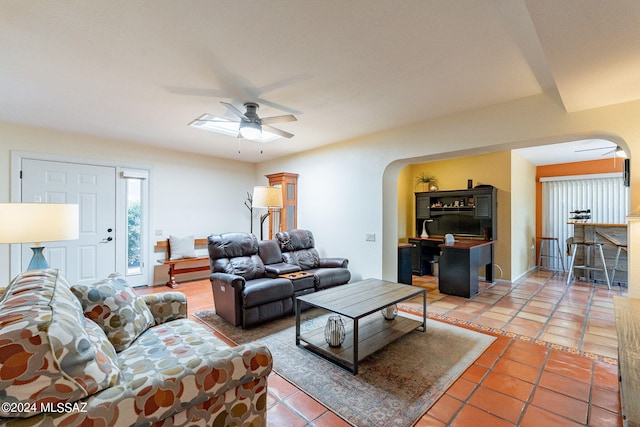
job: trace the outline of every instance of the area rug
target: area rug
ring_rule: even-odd
[[[437,321],[427,319],[427,332],[413,331],[360,362],[358,375],[354,375],[316,355],[295,345],[295,317],[291,316],[246,330],[234,327],[215,314],[214,309],[195,313],[195,317],[237,344],[257,341],[266,345],[273,354],[274,371],[316,399],[348,422],[358,427],[412,426],[445,391],[489,346],[495,338],[491,336]],[[303,313],[303,334],[306,328],[324,327],[327,314],[319,310],[310,310]],[[404,316],[422,319],[402,312]]]

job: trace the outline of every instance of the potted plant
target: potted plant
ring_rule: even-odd
[[[416,186],[422,185],[424,191],[437,191],[437,180],[435,176],[428,174],[424,172],[420,172],[420,173],[416,178]]]

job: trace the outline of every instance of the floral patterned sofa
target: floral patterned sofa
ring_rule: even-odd
[[[242,426],[266,426],[267,378],[273,366],[269,349],[257,343],[230,347],[197,322],[187,319],[185,296],[177,291],[139,297],[120,276],[115,274],[91,286],[70,286],[56,269],[25,272],[12,281],[0,297],[0,425],[128,426],[135,425],[181,426],[185,425]]]

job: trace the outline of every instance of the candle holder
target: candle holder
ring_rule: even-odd
[[[330,347],[340,347],[344,341],[346,336],[346,332],[343,320],[340,316],[330,316],[325,327],[325,339]]]
[[[381,313],[383,317],[387,320],[392,320],[396,318],[398,312],[396,303],[386,307],[381,310]]]

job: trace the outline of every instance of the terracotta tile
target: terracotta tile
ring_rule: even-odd
[[[479,365],[490,369],[495,364],[499,357],[499,355],[495,354],[485,351],[476,361],[475,363]]]
[[[623,427],[623,421],[622,417],[618,414],[613,413],[601,408],[597,407],[591,407],[589,418],[589,427]]]
[[[482,314],[482,317],[489,318],[501,321],[505,323],[511,320],[512,316],[510,315],[492,311],[487,311]]]
[[[616,348],[617,344],[617,339],[615,335],[612,337],[607,337],[588,333],[584,335],[583,341],[591,343],[598,345],[612,347]]]
[[[585,301],[581,304],[568,304],[564,302],[559,303],[558,308],[557,306],[557,311],[567,313],[583,316],[585,316],[587,312],[586,305],[587,301]]]
[[[591,400],[591,404],[615,413],[621,413],[620,393],[594,386],[592,387]]]
[[[573,398],[538,386],[534,393],[531,403],[538,407],[570,419],[581,424],[586,424],[588,412],[588,404],[579,400]]]
[[[528,406],[525,411],[525,413],[520,424],[520,427],[529,427],[552,426],[573,427],[584,426],[570,420],[535,406]]]
[[[585,320],[585,316],[578,315],[570,313],[565,313],[563,312],[557,311],[550,317],[553,319],[561,319],[568,320],[582,324]]]
[[[559,393],[587,402],[589,401],[590,393],[590,388],[589,384],[574,380],[574,379],[559,375],[546,371],[544,371],[538,384],[540,386]]]
[[[534,385],[523,380],[507,375],[496,372],[490,372],[481,384],[484,386],[496,390],[525,402],[528,400],[534,387]]]
[[[569,329],[576,331],[582,331],[583,322],[574,322],[573,320],[561,319],[554,317],[552,317],[547,324],[550,326],[555,326],[560,328]]]
[[[351,427],[351,425],[338,416],[332,412],[327,412],[318,418],[313,421],[313,425],[317,427]],[[268,417],[271,416],[269,412]]]
[[[499,427],[512,427],[514,425],[487,412],[470,405],[465,405],[450,425],[452,427],[480,427],[484,426]]]
[[[295,410],[308,420],[312,420],[318,417],[322,414],[327,411],[327,408],[305,393],[301,391],[288,397],[284,402]]]
[[[428,415],[424,415],[414,426],[415,427],[446,427],[446,424]],[[315,425],[318,426],[318,424]]]
[[[553,311],[553,309],[550,309],[532,306],[527,306],[522,309],[522,313],[525,313],[544,317],[546,320],[549,316]]]
[[[461,378],[471,381],[475,383],[480,383],[483,378],[486,374],[488,370],[487,368],[474,364],[469,367],[462,375]]]
[[[525,404],[525,403],[519,400],[485,387],[480,386],[469,399],[469,403],[489,413],[515,424],[519,419]]]
[[[279,427],[283,426],[294,427],[303,427],[307,425],[307,421],[299,415],[292,411],[288,406],[283,403],[279,403],[268,409],[267,426]]]
[[[615,332],[615,321],[604,320],[602,319],[589,318],[587,322],[588,327],[591,326],[602,328],[609,330],[614,330]]]
[[[492,353],[492,354],[501,355],[505,350],[509,344],[511,340],[510,338],[502,337],[498,337],[489,347],[485,352]]]
[[[446,392],[446,394],[458,399],[462,401],[465,401],[478,384],[460,377],[454,383]]]
[[[498,328],[498,329],[502,328],[505,324],[505,321],[490,318],[483,315],[476,318],[475,321],[477,323],[494,328]]]
[[[529,328],[539,330],[543,329],[544,323],[545,322],[541,322],[521,317],[519,316],[524,313],[520,312],[517,317],[513,318],[511,322],[510,321],[510,325],[515,325]]]
[[[618,390],[618,381],[617,366],[607,364],[607,363],[596,361],[594,363],[594,384],[596,384],[600,387],[609,390],[617,392]]]
[[[582,351],[593,353],[615,359],[618,357],[617,346],[615,347],[603,346],[587,342],[582,344]]]
[[[572,348],[579,348],[580,342],[579,340],[566,337],[558,335],[551,334],[546,332],[539,335],[539,339],[555,344]]]
[[[463,403],[459,400],[452,397],[446,394],[439,398],[433,406],[428,410],[427,414],[432,417],[442,422],[447,423],[451,420],[461,407]]]
[[[504,357],[533,367],[540,368],[544,363],[546,359],[546,354],[539,352],[529,352],[520,349],[512,345],[512,346],[507,349],[503,356]]]
[[[465,321],[469,321],[474,320],[477,316],[477,314],[473,314],[464,312],[462,312],[459,310],[452,310],[448,312],[447,311],[447,316],[457,319]]]
[[[551,334],[568,338],[575,340],[580,340],[582,336],[582,329],[570,329],[552,325],[545,327],[545,332]]]
[[[554,359],[549,359],[543,370],[556,374],[564,376],[574,380],[580,381],[584,383],[590,384],[592,377],[592,370],[581,366]]]
[[[539,300],[540,296],[539,292],[532,300],[528,305],[528,306],[548,309],[550,310],[554,308],[555,304],[545,301],[543,301]]]
[[[515,377],[530,383],[536,383],[540,371],[539,369],[518,362],[503,358],[497,362],[493,369],[496,372]]]
[[[568,352],[556,350],[551,350],[549,356],[549,361],[552,361],[570,364],[581,367],[590,371],[593,369],[593,363],[592,359],[587,358],[577,354],[573,354]]]
[[[278,375],[271,375],[268,380],[268,390],[272,393],[277,397],[281,399],[285,399],[299,390],[293,385]]]
[[[499,303],[494,306],[488,309],[489,312],[493,312],[500,313],[500,314],[512,316],[516,313],[516,309],[512,307],[499,306]]]

